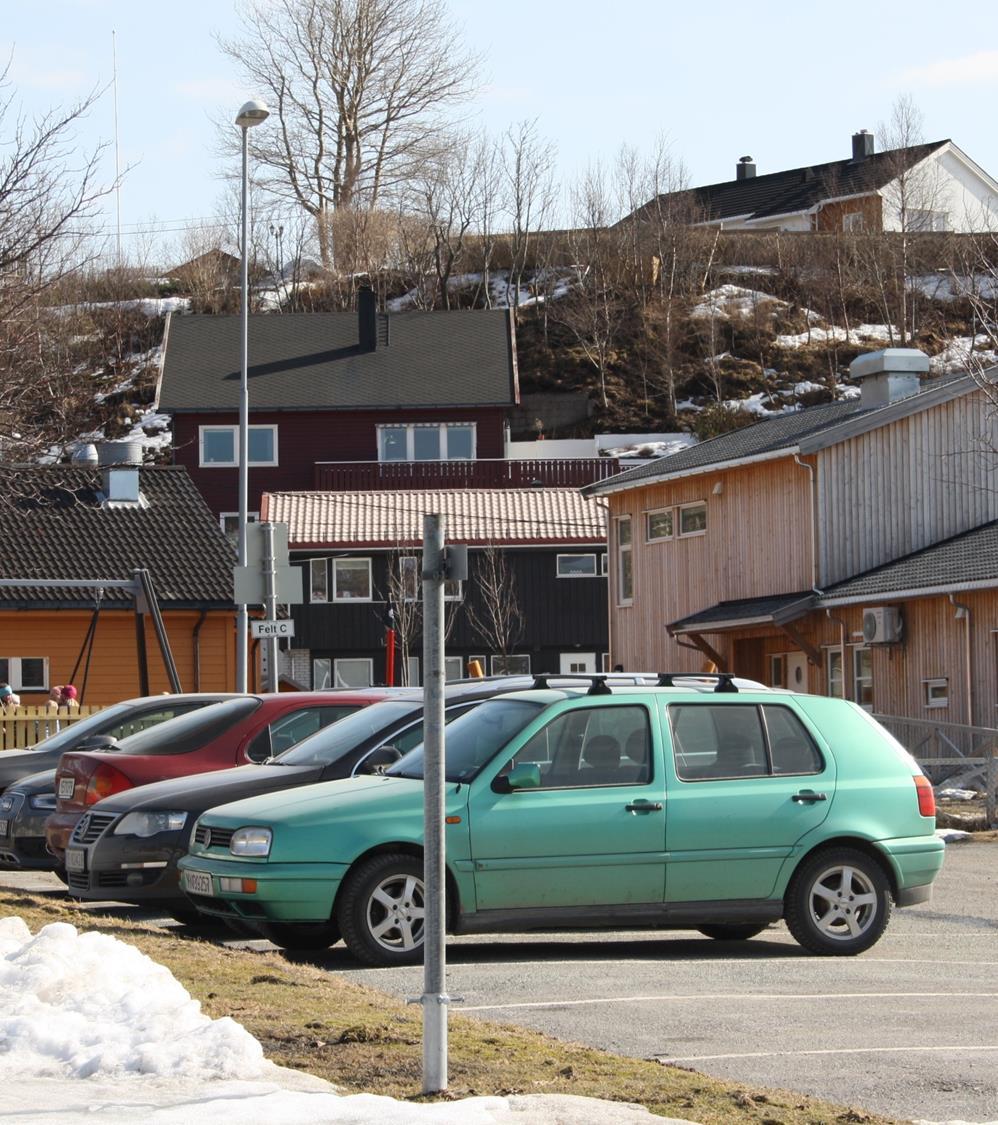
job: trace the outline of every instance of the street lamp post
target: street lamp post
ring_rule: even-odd
[[[248,322],[249,300],[248,267],[248,129],[262,123],[269,115],[269,110],[263,102],[251,99],[241,107],[234,122],[242,129],[241,224],[241,371],[239,413],[239,491],[238,562],[240,567],[247,566],[249,397],[248,388]],[[248,650],[248,606],[244,603],[239,603],[237,611],[236,691],[247,692]]]

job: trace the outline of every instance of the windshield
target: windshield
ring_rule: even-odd
[[[91,735],[102,733],[107,727],[114,725],[114,720],[132,711],[133,707],[124,703],[120,703],[71,724],[55,734],[35,744],[31,749],[37,751],[61,751],[75,746],[78,741]]]
[[[494,699],[485,701],[449,723],[446,732],[446,781],[469,781],[511,739],[536,717],[543,705],[525,700]],[[386,771],[389,776],[422,779],[424,768],[424,751],[421,743]]]
[[[261,704],[261,700],[254,697],[227,700],[207,706],[128,736],[119,742],[119,753],[148,756],[183,754],[197,750],[254,712]]]
[[[272,764],[295,766],[324,766],[337,760],[369,739],[381,735],[401,721],[419,713],[421,709],[421,701],[383,701],[355,712],[310,736],[272,760]]]

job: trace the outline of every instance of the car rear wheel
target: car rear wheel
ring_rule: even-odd
[[[818,853],[803,863],[794,874],[785,896],[785,919],[792,935],[801,946],[813,953],[824,955],[855,955],[873,946],[882,935],[890,919],[893,903],[887,878],[877,861],[860,851],[849,848],[833,848]]]
[[[289,951],[300,951],[304,952],[319,951],[335,944],[340,940],[340,932],[336,923],[290,923],[267,922],[258,924],[258,933],[274,944]]]
[[[385,966],[417,963],[421,960],[424,936],[425,907],[422,863],[420,859],[404,854],[375,855],[360,864],[349,876],[343,888],[337,916],[345,943],[353,955],[367,964]]]
[[[707,937],[717,940],[739,941],[748,940],[760,933],[768,927],[764,925],[748,924],[712,924],[698,927],[700,933]]]

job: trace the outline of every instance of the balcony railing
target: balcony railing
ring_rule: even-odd
[[[344,491],[379,490],[387,488],[416,490],[470,488],[580,487],[615,475],[623,470],[615,458],[589,458],[585,459],[496,459],[396,462],[317,462],[314,468],[314,487],[319,490]]]

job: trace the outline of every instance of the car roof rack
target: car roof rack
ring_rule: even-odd
[[[539,673],[534,676],[533,689],[547,689],[550,685],[549,680],[565,680],[589,683],[588,695],[599,695],[612,694],[612,690],[607,682],[606,674],[558,673]]]
[[[739,689],[735,682],[735,673],[720,672],[718,673],[658,673],[657,686],[669,687],[682,686],[682,684],[677,685],[674,680],[715,680],[714,693],[738,693]]]

